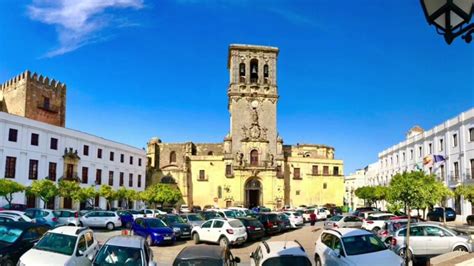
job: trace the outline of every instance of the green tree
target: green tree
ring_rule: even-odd
[[[87,187],[81,188],[75,192],[72,196],[73,199],[81,203],[85,202],[86,204],[86,206],[93,206],[92,200],[96,197],[98,193],[93,185],[89,187]]]
[[[370,207],[375,201],[375,187],[368,186],[364,186],[356,189],[354,193],[358,198],[363,199]]]
[[[464,197],[464,199],[469,201],[472,203],[474,203],[474,185],[461,185],[456,188],[455,193],[456,195]]]
[[[80,189],[80,185],[75,181],[64,180],[60,180],[58,184],[58,191],[60,196],[64,198],[74,198],[74,194],[78,192]]]
[[[0,179],[0,196],[5,198],[9,205],[11,205],[13,198],[13,194],[24,191],[25,187],[22,185],[12,180],[4,179]]]
[[[116,199],[117,197],[117,192],[113,190],[113,189],[111,186],[107,185],[101,185],[100,189],[99,190],[99,195],[103,197],[107,200],[107,205],[110,210],[112,201]]]
[[[47,204],[48,201],[58,195],[59,195],[59,191],[55,183],[49,180],[45,179],[41,180],[37,180],[33,181],[30,187],[26,190],[28,194],[33,195],[40,198],[43,202],[44,204],[44,208],[46,208]]]

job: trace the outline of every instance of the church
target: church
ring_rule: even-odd
[[[190,206],[200,206],[211,205],[223,208],[233,206],[281,208],[285,205],[297,206],[306,205],[343,204],[344,188],[343,161],[335,158],[335,148],[326,145],[310,144],[285,145],[282,137],[277,132],[277,106],[279,99],[277,80],[277,61],[279,49],[275,47],[251,45],[231,44],[229,47],[227,67],[230,75],[228,90],[228,110],[230,114],[230,130],[221,143],[196,143],[192,142],[174,143],[167,143],[156,137],[150,139],[147,145],[148,168],[147,173],[147,184],[166,183],[177,185],[183,195],[183,200]]]

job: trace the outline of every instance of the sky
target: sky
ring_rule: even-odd
[[[67,103],[66,126],[75,129],[142,148],[151,137],[158,137],[164,142],[222,142],[229,129],[229,114],[227,108],[228,71],[226,67],[229,43],[239,43],[277,46],[280,50],[278,61],[278,130],[286,144],[308,143],[334,146],[336,158],[344,160],[345,175],[376,161],[379,152],[404,140],[406,133],[414,124],[429,129],[474,107],[474,43],[467,44],[459,38],[449,46],[425,20],[419,1],[407,0],[394,1],[376,0],[343,1],[319,0],[284,0],[236,1],[160,0],[1,0],[0,5],[0,83],[5,81],[27,69],[67,83]]]

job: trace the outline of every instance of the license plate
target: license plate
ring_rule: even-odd
[[[244,240],[244,237],[241,237],[237,238],[237,242],[238,241]]]
[[[191,233],[189,232],[183,232],[183,235],[189,235]]]
[[[274,225],[273,228],[276,228],[277,226],[278,225]]]
[[[453,214],[449,214],[446,216],[453,216]]]
[[[171,240],[171,237],[164,237],[164,240]]]
[[[257,231],[261,230],[261,228],[255,228],[255,231]]]

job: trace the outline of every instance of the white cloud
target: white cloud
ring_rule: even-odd
[[[113,15],[105,13],[107,9],[124,9],[126,8],[139,9],[143,8],[143,0],[34,0],[32,4],[28,6],[28,14],[31,19],[39,21],[43,23],[55,26],[58,34],[59,47],[47,53],[45,57],[52,57],[76,50],[82,46],[103,40],[107,38],[100,35],[99,31],[109,26],[114,18]],[[119,24],[114,26],[124,26]]]

